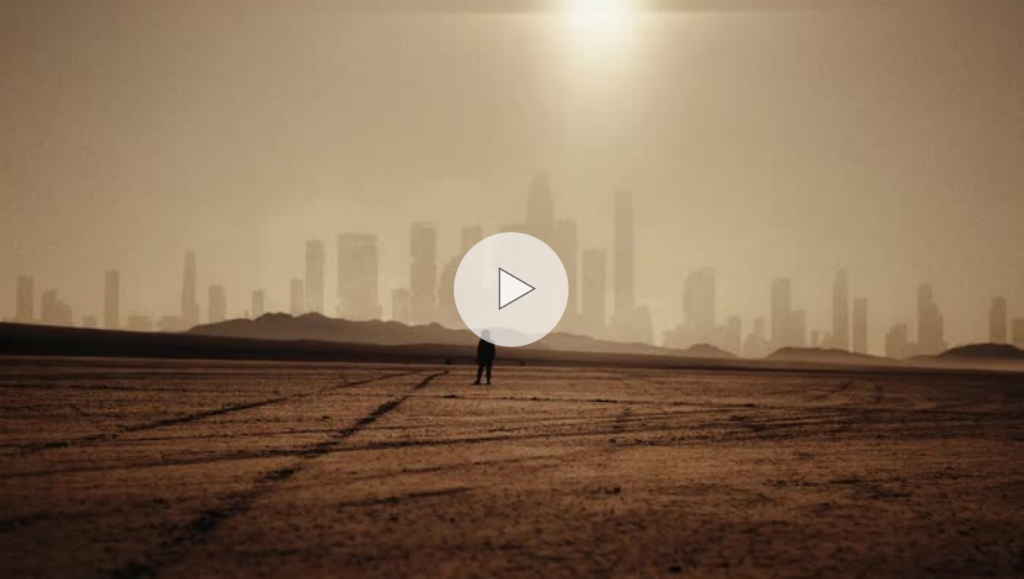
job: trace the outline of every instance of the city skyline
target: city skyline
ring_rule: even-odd
[[[502,225],[500,231],[521,231],[549,241],[564,262],[575,298],[570,300],[558,330],[603,339],[644,342],[679,349],[707,343],[738,355],[757,358],[783,347],[822,347],[901,358],[936,354],[963,342],[949,341],[943,312],[930,283],[918,282],[915,320],[870,320],[869,299],[858,295],[851,299],[848,270],[837,269],[831,288],[830,327],[808,327],[807,310],[794,308],[792,278],[779,276],[770,282],[770,299],[764,314],[748,319],[724,311],[725,324],[718,324],[718,278],[714,267],[702,267],[689,271],[681,291],[683,318],[671,329],[659,334],[650,330],[646,305],[636,302],[637,277],[633,267],[635,235],[632,195],[621,191],[611,197],[615,220],[612,269],[606,262],[607,248],[578,248],[575,221],[558,219],[547,175],[540,174],[531,183],[522,224]],[[147,315],[129,311],[122,326],[121,271],[108,269],[104,275],[101,310],[104,329],[181,331],[198,323],[216,323],[231,318],[253,318],[269,311],[286,311],[293,315],[317,313],[361,321],[393,319],[409,324],[439,323],[455,330],[463,327],[449,287],[462,256],[486,235],[482,226],[471,225],[460,228],[460,250],[446,262],[437,252],[439,231],[431,222],[410,223],[410,286],[391,290],[391,309],[386,315],[382,306],[377,235],[346,232],[337,235],[336,271],[327,272],[327,254],[323,240],[305,240],[304,279],[295,278],[288,284],[289,308],[268,309],[266,288],[249,289],[249,308],[230,307],[229,288],[216,284],[208,286],[205,317],[198,315],[202,304],[196,296],[198,272],[196,251],[186,252],[179,311]],[[16,297],[11,321],[97,327],[99,317],[89,310],[76,314],[55,289],[40,290],[40,314],[34,315],[35,279],[23,274],[14,280]],[[986,318],[989,342],[1012,343],[1020,338],[1020,319],[1013,317],[1005,296],[993,297]],[[325,303],[326,277],[333,273],[337,280],[336,304]],[[885,339],[872,342],[868,328],[875,326]],[[237,291],[237,303],[244,303],[245,292]]]

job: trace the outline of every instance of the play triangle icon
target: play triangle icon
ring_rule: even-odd
[[[498,293],[500,310],[537,289],[499,267]]]

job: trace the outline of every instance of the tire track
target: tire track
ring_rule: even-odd
[[[399,407],[416,392],[425,388],[435,379],[449,373],[445,370],[428,376],[418,383],[407,393],[387,401],[349,427],[337,432],[324,442],[310,446],[300,453],[300,457],[287,466],[266,472],[258,477],[254,485],[248,491],[230,496],[224,503],[201,513],[141,561],[133,560],[102,575],[102,579],[144,579],[158,576],[164,569],[185,558],[192,548],[206,544],[214,533],[226,522],[250,511],[258,500],[274,491],[280,485],[300,472],[308,461],[324,456],[346,441]]]
[[[92,445],[117,439],[120,434],[143,432],[186,424],[211,418],[265,407],[322,395],[339,390],[363,385],[383,379],[397,378],[423,372],[423,369],[387,374],[346,382],[342,384],[325,387],[313,392],[306,392],[276,397],[248,403],[238,404],[140,424],[119,427],[115,432],[96,434],[60,441],[52,441],[16,446],[16,451],[23,455],[59,448],[78,447]]]

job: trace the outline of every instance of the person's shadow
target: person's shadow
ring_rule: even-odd
[[[483,330],[481,333],[481,339],[478,344],[476,360],[478,365],[476,380],[473,385],[481,385],[481,376],[486,368],[487,385],[491,384],[492,367],[493,361],[496,355],[496,348],[494,344],[490,342],[491,335],[489,330]]]

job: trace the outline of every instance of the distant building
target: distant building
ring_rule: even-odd
[[[96,329],[98,326],[98,321],[96,315],[83,315],[81,325],[82,328],[92,329]]]
[[[348,320],[367,321],[381,318],[381,305],[379,299],[379,262],[378,241],[376,235],[347,233],[338,237],[338,272],[337,295],[339,301],[338,312],[340,316]]]
[[[606,329],[607,315],[607,300],[608,278],[606,253],[601,250],[591,249],[583,252],[582,257],[582,307],[580,327],[581,332],[592,337],[600,337],[604,335]]]
[[[1019,348],[1024,349],[1024,319],[1014,319],[1012,322],[1012,340],[1014,345]]]
[[[161,317],[160,317],[156,324],[156,329],[160,332],[169,333],[173,333],[182,331],[180,316],[166,315]]]
[[[119,329],[120,325],[120,273],[115,270],[110,270],[105,274],[104,293],[104,328],[111,330]]]
[[[126,330],[138,332],[152,332],[154,328],[152,319],[146,315],[128,315]]]
[[[227,318],[227,302],[226,291],[223,286],[216,285],[209,287],[208,304],[208,320],[211,324],[225,321]]]
[[[791,282],[788,278],[780,278],[773,281],[771,291],[771,320],[772,334],[771,339],[772,347],[776,349],[786,346],[793,345],[792,319],[793,321],[792,307]]]
[[[920,355],[933,355],[941,353],[947,349],[944,337],[944,319],[933,297],[932,287],[926,283],[921,283],[918,288],[917,306],[918,310],[918,324],[917,328],[918,336],[916,353]]]
[[[290,283],[290,314],[294,317],[302,316],[305,312],[305,293],[303,280],[295,278]]]
[[[578,310],[577,300],[578,292],[578,231],[576,222],[571,220],[560,220],[556,223],[552,248],[560,259],[565,269],[568,283],[568,294],[566,306],[563,316],[561,326],[573,332],[577,324]]]
[[[632,197],[629,193],[621,192],[615,195],[614,226],[614,305],[615,314],[622,314],[631,312],[635,306],[635,241]]]
[[[181,304],[181,323],[186,330],[194,327],[200,323],[200,306],[197,297],[197,283],[196,256],[194,252],[188,251],[186,257],[183,280],[183,284]]]
[[[21,276],[17,278],[16,285],[15,322],[24,323],[31,323],[35,321],[34,302],[34,278],[27,276]]]
[[[770,344],[766,336],[766,326],[764,318],[756,318],[753,323],[753,327],[751,332],[744,341],[742,351],[742,356],[750,358],[758,358],[763,357],[771,353],[771,349]]]
[[[865,298],[856,298],[853,303],[853,351],[860,354],[868,354],[868,300]]]
[[[742,319],[738,316],[731,316],[727,318],[722,339],[716,340],[714,344],[720,348],[737,356],[741,356],[743,351],[742,346]]]
[[[791,316],[789,345],[797,347],[806,347],[807,343],[806,316],[806,311],[802,310],[794,310]]]
[[[837,274],[833,285],[832,306],[833,310],[832,341],[830,347],[846,350],[850,350],[850,338],[849,315],[850,310],[849,297],[849,288],[846,270],[840,270]]]
[[[326,257],[323,240],[309,240],[306,245],[305,276],[305,311],[312,313],[324,314],[325,276]]]
[[[412,323],[417,325],[429,323],[435,319],[437,303],[436,293],[437,285],[437,232],[434,224],[424,223],[415,223],[411,226],[410,237],[410,249],[412,258],[410,276]]]
[[[914,346],[910,341],[908,327],[904,324],[898,324],[893,326],[886,335],[885,352],[886,357],[894,359],[904,359],[914,355]]]
[[[73,326],[73,313],[71,309],[64,301],[60,299],[56,290],[47,290],[42,293],[41,302],[41,312],[40,316],[42,324],[54,326]]]
[[[527,201],[526,227],[527,233],[543,241],[550,246],[554,245],[555,230],[554,201],[547,175],[542,174],[536,176],[532,181]]]
[[[810,334],[810,346],[813,348],[818,348],[821,344],[821,336],[819,330],[813,330]]]
[[[436,321],[448,328],[460,329],[463,324],[455,300],[454,284],[461,258],[455,256],[442,269],[438,291],[438,303]]]
[[[1008,316],[1007,300],[1003,297],[995,297],[992,302],[989,314],[989,342],[999,344],[1006,343],[1008,336],[1007,322]]]
[[[483,239],[483,229],[479,226],[468,226],[461,229],[461,252],[464,257],[473,247]]]
[[[265,311],[265,292],[262,290],[256,290],[252,292],[251,299],[251,307],[250,314],[253,319],[257,319],[264,315]]]
[[[393,290],[392,295],[392,311],[391,320],[408,325],[412,324],[412,302],[410,290],[403,288]]]

